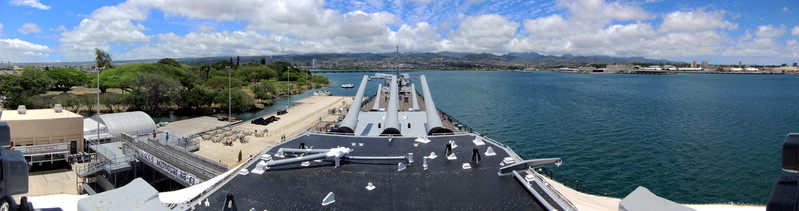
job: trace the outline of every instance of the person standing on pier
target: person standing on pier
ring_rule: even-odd
[[[166,141],[164,142],[168,144],[169,135],[168,131],[166,134],[166,140],[165,138]]]

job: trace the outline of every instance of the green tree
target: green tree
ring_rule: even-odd
[[[197,75],[186,71],[183,69],[168,65],[158,63],[152,64],[139,63],[119,66],[105,71],[100,74],[100,88],[104,91],[108,88],[130,89],[134,80],[137,80],[141,75],[155,74],[163,77],[172,79],[180,82],[180,85],[189,89],[201,83],[201,81]],[[92,84],[96,84],[96,78],[92,78]]]
[[[101,94],[101,102],[112,112],[120,112],[126,103],[125,100],[125,96],[120,94],[104,93],[105,94]]]
[[[327,85],[328,83],[329,85],[329,81],[327,77],[319,75],[313,75],[315,76],[311,76],[310,81],[314,83]]]
[[[261,99],[267,99],[272,98],[275,93],[276,95],[276,87],[270,82],[266,80],[262,80],[258,83],[254,84],[250,86],[250,88],[256,96],[257,97]]]
[[[46,91],[50,89],[51,82],[49,78],[41,69],[33,66],[25,66],[20,74],[16,75],[12,75],[8,74],[4,75],[0,75],[0,93],[3,93],[7,97],[9,102],[6,106],[9,108],[15,108],[19,105],[32,105],[30,97],[40,94],[46,93]]]
[[[282,61],[275,61],[270,65],[272,69],[273,69],[279,74],[277,75],[282,75],[285,73],[283,72],[289,71],[290,63]]]
[[[221,60],[215,63],[211,64],[212,69],[222,71],[222,70],[226,71],[226,66],[227,67],[229,67],[233,68],[232,58],[232,56],[230,61],[226,60]],[[226,72],[224,73],[227,74]]]
[[[188,90],[180,93],[180,99],[177,104],[182,108],[187,109],[197,109],[210,106],[214,99],[214,92],[202,86],[198,86]]]
[[[109,54],[106,52],[97,48],[95,48],[96,60],[96,67],[99,69],[108,69],[112,68],[112,60]]]
[[[287,71],[288,72],[284,72],[278,80],[284,81],[288,77],[290,81],[297,81],[303,78],[299,73],[298,73]]]
[[[228,87],[228,78],[226,77],[215,76],[206,81],[204,85],[210,88],[217,89],[215,90],[220,90],[227,89]],[[234,88],[239,87],[240,87],[244,84],[240,79],[236,78],[231,78],[230,81],[230,87]]]
[[[177,61],[173,59],[169,58],[164,58],[160,60],[156,63],[163,64],[175,67],[180,68],[182,67],[180,63]]]
[[[234,88],[231,90],[230,100],[232,104],[231,109],[234,111],[246,111],[250,109],[254,106],[255,102],[254,98],[243,91],[239,88]],[[214,102],[220,106],[220,108],[228,108],[228,89],[221,91],[217,92],[214,98]]]
[[[70,88],[74,86],[78,86],[86,84],[88,80],[88,76],[82,72],[69,68],[53,68],[46,72],[46,75],[52,80],[55,90],[66,92],[70,90]]]
[[[97,102],[97,97],[96,93],[84,93],[86,94],[79,95],[78,100],[81,105],[86,106],[88,110],[87,111],[88,114],[92,114],[96,112],[95,111],[92,106],[96,106]]]
[[[59,95],[57,96],[53,99],[55,103],[60,104],[65,108],[71,110],[76,113],[77,113],[79,108],[81,104],[79,101],[78,96],[73,95],[64,93],[64,94]]]
[[[159,115],[163,113],[162,108],[173,105],[175,101],[179,96],[179,92],[181,88],[179,81],[169,78],[160,76],[156,74],[144,74],[132,82],[132,90],[129,94],[128,102],[135,109],[142,110],[153,115]]]
[[[17,82],[24,90],[24,94],[28,96],[43,94],[50,88],[51,82],[49,77],[40,69],[36,67],[32,66],[25,66],[22,71],[17,77]]]

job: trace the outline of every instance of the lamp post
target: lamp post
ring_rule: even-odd
[[[97,67],[97,114],[99,117],[100,113],[100,76],[101,68]],[[100,139],[100,131],[99,122],[99,118],[98,116],[97,125],[97,129],[96,127],[97,134],[97,138],[96,142],[99,143]]]
[[[229,77],[229,85],[228,89],[229,93],[228,92],[229,97],[229,101],[228,106],[229,104],[229,110],[228,121],[229,125],[231,124],[232,120],[231,104],[232,100],[231,93],[231,68],[230,66],[226,66],[227,71],[228,69]]]
[[[290,95],[291,97],[290,88],[291,88],[290,83],[290,72],[291,68],[289,68],[286,70],[287,78],[287,90],[288,104],[286,108],[286,111],[289,107],[290,109],[291,104]]]

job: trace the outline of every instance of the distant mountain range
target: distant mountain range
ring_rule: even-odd
[[[439,52],[435,53],[387,53],[336,53],[314,54],[277,55],[269,56],[239,56],[239,63],[260,62],[262,58],[266,63],[277,61],[287,61],[306,68],[358,69],[393,68],[414,69],[508,69],[542,68],[574,67],[593,64],[626,64],[630,63],[671,64],[678,64],[683,62],[649,59],[641,57],[584,56],[577,56],[566,54],[561,56],[543,55],[531,52],[525,53],[510,53],[502,55],[483,53]],[[232,60],[236,63],[236,56],[219,56],[217,57],[185,58],[176,58],[180,63],[192,65],[203,64],[211,64],[221,60]],[[30,63],[39,66],[78,66],[93,65],[91,61],[85,62]],[[159,59],[114,61],[115,64],[139,63],[149,63],[158,61]],[[316,67],[312,62],[316,58]]]

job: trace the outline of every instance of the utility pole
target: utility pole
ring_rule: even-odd
[[[100,74],[101,70],[98,66],[97,71],[97,115],[100,115],[100,91]],[[100,139],[100,133],[99,120],[99,116],[96,122],[97,122],[97,129],[96,127],[97,134],[97,138],[96,143],[99,143]]]
[[[290,72],[291,68],[290,67],[286,70],[287,78],[287,90],[288,104],[286,108],[286,109],[290,108],[291,104],[290,95],[291,95],[290,90],[291,86],[290,85]]]
[[[231,104],[232,100],[231,93],[231,68],[232,67],[228,66],[225,68],[228,69],[229,77],[229,85],[228,89],[229,93],[228,92],[229,97],[229,101],[228,106],[229,104],[229,110],[228,121],[229,125],[231,124],[232,120]]]

